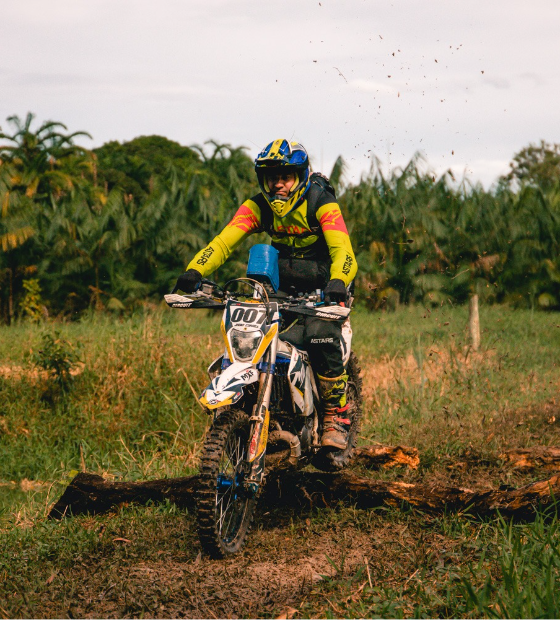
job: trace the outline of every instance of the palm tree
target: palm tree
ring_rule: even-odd
[[[79,136],[92,137],[89,133],[82,131],[67,134],[61,133],[62,129],[67,130],[67,126],[60,122],[46,121],[34,132],[31,128],[35,115],[29,112],[23,122],[16,114],[6,119],[16,129],[11,135],[0,131],[0,139],[8,140],[8,144],[0,144],[0,160],[12,163],[19,176],[14,177],[16,184],[30,197],[35,197],[40,200],[52,193],[58,195],[63,192],[71,191],[80,182],[84,166],[88,165],[86,156],[89,152],[85,149],[74,144],[74,139]],[[82,170],[71,170],[77,166],[77,158]]]
[[[113,190],[102,204],[92,205],[83,197],[77,195],[64,197],[58,201],[52,200],[49,225],[45,228],[43,240],[44,257],[39,266],[40,271],[47,282],[52,296],[65,297],[71,294],[82,300],[88,299],[97,310],[104,306],[102,298],[112,299],[119,271],[122,267],[122,253],[130,242],[131,226],[123,207],[124,202],[121,192]]]
[[[346,173],[347,169],[347,165],[343,157],[340,154],[335,161],[331,170],[330,174],[328,178],[331,185],[337,194],[343,190],[344,177]]]
[[[27,242],[36,235],[36,216],[34,206],[31,199],[26,195],[14,190],[14,178],[18,176],[12,165],[0,162],[0,310],[0,314],[8,324],[14,315],[14,299],[15,279],[20,276],[33,271],[33,261],[30,257],[30,248]]]

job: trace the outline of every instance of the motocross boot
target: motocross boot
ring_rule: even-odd
[[[347,373],[334,378],[329,378],[318,375],[319,392],[324,411],[323,424],[323,432],[320,444],[324,447],[330,447],[342,450],[346,448],[348,444],[348,433],[350,426],[350,419],[346,416],[349,406],[346,401],[346,393],[348,378]]]

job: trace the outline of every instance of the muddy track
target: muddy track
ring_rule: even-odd
[[[169,536],[159,558],[145,558],[133,540],[128,543],[116,541],[97,557],[76,564],[70,569],[59,572],[51,585],[41,614],[45,617],[61,616],[80,617],[132,617],[144,614],[154,617],[225,618],[274,616],[289,608],[297,608],[315,588],[336,575],[352,575],[368,559],[371,565],[370,578],[376,580],[382,575],[381,567],[390,557],[394,561],[407,550],[402,525],[389,524],[367,533],[349,524],[347,514],[338,524],[336,514],[330,514],[328,524],[317,523],[312,517],[292,520],[290,525],[272,525],[279,515],[259,515],[250,539],[244,551],[236,557],[224,560],[211,560],[201,554],[198,542],[191,535],[179,532],[180,523],[170,524],[161,531]],[[192,532],[196,529],[192,518],[182,525]],[[70,581],[73,585],[71,599],[67,588]]]

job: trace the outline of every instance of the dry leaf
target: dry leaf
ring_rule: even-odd
[[[276,617],[277,619],[278,620],[287,620],[293,618],[293,616],[297,613],[297,609],[296,609],[292,607],[287,607],[283,613]]]
[[[45,585],[50,585],[54,580],[56,576],[56,573],[54,573],[46,580]]]

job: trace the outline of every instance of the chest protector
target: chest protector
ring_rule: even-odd
[[[271,243],[279,252],[280,288],[286,292],[307,292],[324,288],[330,277],[331,260],[329,250],[317,217],[317,210],[322,206],[336,201],[335,193],[327,178],[319,173],[315,173],[310,176],[310,186],[301,205],[285,218],[276,218],[262,193],[251,199],[259,206],[261,217],[261,229],[271,237]]]
[[[260,208],[261,216],[261,227],[272,239],[272,246],[279,250],[280,258],[296,258],[326,262],[330,264],[330,257],[328,249],[321,227],[317,218],[317,211],[321,206],[336,201],[336,195],[327,177],[319,173],[313,173],[310,177],[310,186],[305,195],[305,199],[296,212],[306,203],[306,209],[303,218],[302,226],[288,226],[287,230],[279,223],[283,221],[277,218],[275,227],[274,215],[264,196],[260,194],[253,199]],[[288,214],[283,220],[290,219]]]

